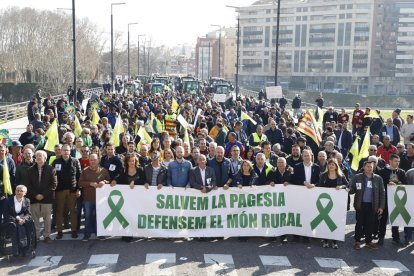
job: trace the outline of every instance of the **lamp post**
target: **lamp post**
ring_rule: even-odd
[[[130,33],[129,29],[130,25],[137,25],[138,23],[134,22],[136,23],[128,23],[128,47],[127,52],[128,66],[127,70],[128,74],[128,81],[130,78]]]
[[[114,86],[114,57],[113,40],[113,6],[118,5],[122,5],[127,4],[123,2],[121,3],[111,3],[111,89],[113,92]]]
[[[77,80],[76,71],[77,73],[76,64],[76,25],[75,4],[75,0],[72,0],[72,8],[56,8],[59,10],[71,10],[72,12],[72,37],[73,57],[73,82],[74,98],[74,102],[76,102],[77,98]]]
[[[278,61],[279,45],[279,41],[280,23],[280,0],[277,0],[277,21],[276,32],[276,36],[275,55],[275,65],[274,82],[274,86],[277,86],[278,84]]]
[[[138,36],[138,56],[137,75],[140,75],[140,40],[139,40],[141,36],[146,36],[143,34],[139,35]],[[145,56],[145,51],[144,54]],[[144,71],[145,73],[145,70]]]
[[[215,27],[219,27],[219,55],[218,72],[218,76],[220,79],[221,75],[221,40],[222,26],[220,25],[211,24],[211,26]]]
[[[237,20],[237,39],[236,58],[236,74],[235,78],[236,92],[236,98],[238,98],[239,90],[238,82],[239,72],[239,53],[240,35],[240,16],[238,13]],[[226,7],[233,8],[239,13],[239,11],[240,7],[226,5]]]

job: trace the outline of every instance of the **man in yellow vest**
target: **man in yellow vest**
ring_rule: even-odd
[[[260,145],[263,141],[267,141],[267,137],[264,133],[263,135],[263,126],[261,125],[257,125],[256,132],[251,134],[249,138],[249,146],[256,150],[260,149]]]
[[[176,122],[177,116],[173,111],[171,107],[169,107],[168,110],[168,114],[166,114],[164,118],[165,120],[165,129],[169,134],[170,137],[175,138],[177,133],[177,126]]]
[[[163,116],[162,112],[159,112],[153,120],[152,123],[153,130],[155,135],[161,135],[161,134],[164,130],[164,123]]]

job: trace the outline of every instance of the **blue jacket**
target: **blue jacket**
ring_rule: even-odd
[[[342,135],[341,144],[342,148],[341,152],[344,156],[345,159],[346,155],[351,147],[353,142],[353,137],[352,133],[348,130],[343,130],[343,134],[342,131],[339,131],[335,133],[336,137],[336,139],[338,142],[338,147],[339,145],[339,139],[342,132]]]
[[[208,161],[207,166],[208,166],[214,169],[216,177],[216,186],[221,187],[225,186],[224,185],[228,180],[232,178],[232,176],[230,168],[230,161],[228,158],[224,158],[222,163],[221,164],[217,162],[216,158],[215,158]]]
[[[113,129],[116,123],[117,117],[118,117],[116,113],[111,113],[113,112],[109,113],[107,117],[108,119],[108,121],[112,128]]]
[[[168,166],[168,173],[167,184],[168,186],[179,187],[185,187],[190,184],[189,183],[189,175],[191,168],[192,170],[192,165],[190,161],[186,160],[184,160],[180,163],[176,161],[171,162]]]

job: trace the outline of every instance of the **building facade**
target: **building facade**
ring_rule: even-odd
[[[199,79],[206,81],[211,77],[221,77],[234,82],[236,67],[235,68],[236,60],[236,28],[222,28],[207,34],[206,37],[198,37],[195,51],[196,67],[196,74]],[[221,37],[219,36],[221,31]]]
[[[293,0],[282,1],[280,21],[278,78],[279,84],[297,89],[305,89],[313,91],[326,91],[365,94],[370,93],[414,93],[414,87],[409,83],[413,79],[414,33],[414,1],[372,0],[306,0],[308,1]],[[250,6],[239,8],[240,26],[240,58],[239,77],[241,84],[258,87],[274,84],[277,12],[277,6],[273,0],[260,0]]]

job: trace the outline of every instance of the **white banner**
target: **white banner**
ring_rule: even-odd
[[[141,186],[130,189],[128,185],[119,185],[112,187],[106,185],[96,191],[97,203],[97,230],[99,236],[173,237],[220,237],[243,236],[277,236],[288,234],[330,239],[343,241],[345,236],[347,191],[325,188],[317,188],[309,189],[303,186],[288,185],[246,187],[242,189],[235,188],[214,190],[206,194],[202,194],[199,190],[191,189],[164,187],[160,190],[152,186],[148,190]]]
[[[266,95],[267,99],[273,99],[282,98],[283,94],[282,91],[282,87],[280,86],[269,86],[271,87],[266,87]]]
[[[227,95],[225,94],[214,94],[213,99],[213,101],[220,103],[226,102],[226,99]]]
[[[414,227],[414,185],[399,185],[395,186],[387,186],[388,212],[390,223],[393,226],[399,226]]]

